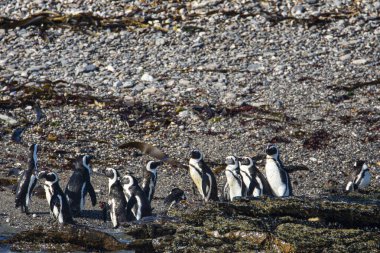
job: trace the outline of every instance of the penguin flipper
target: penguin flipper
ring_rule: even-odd
[[[29,180],[26,180],[26,171],[24,170],[21,174],[19,178],[16,190],[15,205],[16,209],[17,208],[22,205],[23,200],[24,200],[27,193],[28,183]]]
[[[131,221],[136,219],[136,218],[133,213],[132,210],[133,206],[135,205],[137,201],[136,202],[136,198],[133,194],[128,201],[127,203],[126,210],[127,221]]]
[[[204,200],[207,201],[210,199],[211,192],[211,188],[209,184],[211,183],[211,180],[209,180],[209,175],[207,173],[203,173],[202,178],[202,191],[204,196]]]
[[[92,204],[92,206],[94,206],[98,203],[97,202],[96,194],[92,185],[89,181],[87,185],[88,189],[88,192],[90,196]]]

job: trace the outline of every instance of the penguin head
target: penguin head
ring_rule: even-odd
[[[81,159],[81,163],[86,170],[87,168],[88,173],[91,174],[92,174],[92,169],[90,165],[90,162],[93,158],[93,156],[88,155],[84,155],[80,157]]]
[[[200,151],[195,149],[196,150],[192,150],[191,153],[191,159],[193,159],[199,161],[203,159],[203,155]]]
[[[124,176],[123,175],[122,181],[121,179],[124,188],[128,189],[129,187],[138,185],[138,182],[136,178],[131,175],[131,173],[129,173]]]
[[[106,168],[103,172],[107,178],[108,177],[110,179],[115,181],[120,178],[120,174],[119,173],[116,169],[112,168]]]
[[[279,154],[279,150],[277,146],[274,144],[268,144],[267,148],[266,149],[266,153],[267,155],[272,157],[276,159],[277,157],[278,159]]]
[[[233,156],[229,156],[227,157],[226,158],[225,163],[228,165],[233,165],[238,166],[238,161],[237,157]]]
[[[54,172],[44,171],[40,171],[42,172],[38,173],[38,179],[42,179],[43,178],[48,182],[51,184],[53,184],[57,182],[58,182],[59,178],[57,174]]]
[[[146,166],[146,169],[151,172],[156,172],[157,168],[163,164],[163,162],[161,161],[149,161]]]
[[[242,157],[238,159],[239,161],[240,166],[245,166],[250,167],[254,165],[253,159],[250,157]]]
[[[368,167],[365,161],[363,160],[359,160],[355,161],[354,165],[354,169],[358,171],[364,170],[368,170]]]

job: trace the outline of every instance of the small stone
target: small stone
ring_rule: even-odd
[[[178,83],[179,83],[179,85],[187,86],[190,85],[190,81],[186,79],[180,79]]]
[[[9,223],[10,222],[10,218],[6,218],[6,223]]]
[[[308,158],[313,162],[316,162],[318,160],[316,158],[312,157]]]
[[[302,15],[306,10],[306,8],[302,5],[297,5],[293,7],[291,11],[293,15]]]
[[[190,114],[191,113],[187,110],[184,110],[180,112],[179,111],[178,116],[180,118],[188,118]]]
[[[32,217],[35,218],[38,216],[35,214],[33,214]]]
[[[351,59],[352,55],[350,54],[345,54],[347,55],[343,55],[339,57],[339,60],[342,61],[346,61],[350,59]]]
[[[314,4],[318,3],[318,0],[305,0],[306,3],[310,4]]]
[[[90,64],[86,65],[83,69],[83,72],[86,73],[92,72],[98,70],[98,67],[96,65],[92,64]]]
[[[122,86],[123,84],[123,82],[119,80],[117,81],[113,84],[113,87],[118,88]]]
[[[107,70],[111,72],[115,72],[115,70],[113,66],[111,65],[107,65],[106,67],[106,71]]]
[[[358,60],[354,60],[353,59],[352,64],[357,65],[362,65],[367,63],[368,61],[368,59],[356,59]]]
[[[254,72],[258,71],[265,70],[265,66],[264,68],[263,64],[259,63],[253,63],[255,64],[250,64],[247,68],[248,71],[250,72]]]
[[[154,78],[149,74],[148,73],[144,73],[141,78],[141,81],[149,82],[153,82],[154,80]]]
[[[132,81],[131,80],[127,80],[126,82],[125,80],[122,86],[124,88],[130,88],[134,87],[135,83]]]
[[[165,44],[165,39],[161,38],[157,38],[159,39],[156,39],[155,44],[157,46],[161,46]]]
[[[144,89],[142,93],[145,94],[154,94],[159,90],[155,87],[150,87],[145,89]]]

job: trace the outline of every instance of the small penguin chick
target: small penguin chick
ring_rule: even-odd
[[[186,197],[184,191],[179,188],[173,188],[170,192],[168,196],[164,199],[164,204],[167,206],[171,207],[176,204],[183,200],[186,200]]]
[[[369,186],[371,179],[371,174],[367,165],[365,161],[361,160],[359,160],[355,162],[350,176],[350,180],[347,184],[345,190],[347,192],[358,190],[362,190]]]

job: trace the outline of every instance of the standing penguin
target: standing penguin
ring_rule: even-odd
[[[276,145],[272,144],[269,144],[266,149],[266,162],[265,166],[266,176],[269,184],[274,196],[281,197],[286,197],[292,195],[292,188],[290,182],[289,176],[283,165],[279,155],[279,151]]]
[[[109,194],[108,203],[110,214],[111,219],[113,226],[113,228],[117,228],[120,224],[120,222],[126,222],[126,213],[127,201],[123,192],[123,188],[120,181],[120,176],[119,172],[115,169],[111,168],[107,168],[104,173],[109,179],[108,188],[109,186]]]
[[[202,153],[198,150],[193,150],[191,153],[191,157],[189,163],[189,169],[190,175],[195,185],[202,197],[206,202],[210,200],[218,201],[217,185],[215,177],[211,170],[206,164],[203,159]]]
[[[39,147],[37,144],[32,144],[29,149],[30,151],[28,169],[24,170],[20,175],[17,186],[16,191],[15,206],[16,208],[21,207],[21,211],[29,215],[29,205],[31,201],[31,198],[33,190],[36,185],[37,181],[38,168],[37,163],[37,154]]]
[[[238,159],[234,156],[227,156],[225,162],[227,165],[225,172],[227,180],[226,184],[224,189],[225,199],[231,201],[236,197],[241,197],[245,191],[245,187],[242,176],[240,174]]]
[[[243,179],[244,184],[245,188],[244,196],[249,196],[258,197],[264,195],[272,195],[270,187],[265,177],[257,168],[254,161],[251,157],[240,157],[239,160],[240,173]]]
[[[136,178],[130,174],[126,174],[122,179],[124,193],[127,200],[127,220],[131,221],[132,220],[139,220],[144,217],[152,215],[150,203],[146,195],[140,187]]]
[[[74,163],[74,171],[65,189],[65,194],[67,198],[68,202],[74,216],[80,215],[80,213],[83,209],[85,204],[85,198],[87,193],[89,193],[91,200],[93,206],[95,206],[97,202],[95,192],[90,180],[90,177],[92,173],[92,169],[90,166],[90,161],[92,157],[88,155],[84,155],[78,157]]]
[[[54,172],[41,171],[38,175],[38,179],[45,179],[44,187],[47,200],[52,214],[54,218],[58,220],[59,223],[68,223],[73,224],[74,222],[71,212],[70,207],[64,194],[59,184],[59,179],[57,174]]]
[[[370,184],[371,176],[369,169],[366,163],[362,160],[357,160],[354,164],[353,170],[350,176],[350,180],[347,184],[345,189],[347,193],[348,192],[357,190],[361,190],[365,188]]]
[[[146,195],[150,203],[152,201],[155,190],[156,183],[157,179],[157,168],[163,164],[161,161],[153,162],[155,161],[149,161],[146,166],[146,171],[144,172],[144,176],[142,184],[142,189]]]

